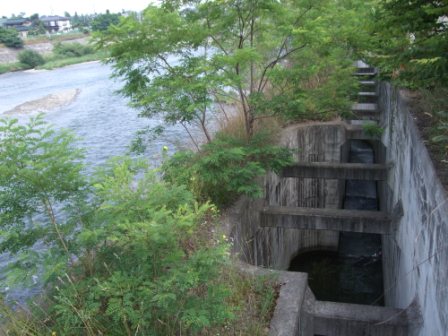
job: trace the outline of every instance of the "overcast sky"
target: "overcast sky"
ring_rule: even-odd
[[[0,0],[0,17],[5,16],[10,17],[13,13],[17,15],[22,12],[24,12],[26,17],[38,12],[39,15],[64,15],[65,10],[72,15],[76,12],[79,14],[100,13],[104,13],[108,9],[112,12],[120,12],[122,9],[127,10],[139,11],[145,8],[145,7],[154,0]]]

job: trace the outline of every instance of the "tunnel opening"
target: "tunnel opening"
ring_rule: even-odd
[[[382,243],[380,234],[348,232],[340,232],[339,237],[338,251],[320,250],[299,253],[291,262],[288,270],[309,273],[309,286],[318,300],[373,305],[384,305],[383,292]],[[341,208],[352,210],[363,210],[378,211],[380,207],[378,193],[378,183],[374,181],[346,180],[344,186],[344,195]],[[377,163],[374,147],[370,142],[362,140],[350,140],[347,161],[351,163]]]

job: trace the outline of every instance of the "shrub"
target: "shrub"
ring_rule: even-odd
[[[261,132],[256,134],[249,140],[241,139],[219,133],[213,141],[203,146],[200,153],[194,153],[190,151],[182,151],[175,154],[163,164],[164,179],[173,183],[187,185],[196,195],[201,200],[211,200],[215,205],[226,206],[235,201],[238,196],[243,194],[252,197],[258,197],[262,195],[262,190],[256,179],[264,174],[269,170],[279,171],[284,166],[291,163],[290,151],[286,148],[270,145],[265,133]]]
[[[91,47],[87,45],[83,45],[79,43],[75,42],[76,43],[59,43],[55,45],[53,52],[58,55],[64,57],[78,57],[94,53],[94,49]]]
[[[0,43],[2,43],[6,46],[12,48],[19,48],[23,47],[23,42],[21,38],[19,36],[17,31],[13,29],[9,29],[0,27]]]
[[[222,326],[234,316],[233,309],[227,301],[231,291],[221,278],[223,268],[229,261],[226,239],[213,234],[216,217],[215,207],[207,203],[199,205],[185,187],[170,184],[159,179],[157,172],[148,169],[147,163],[129,158],[117,158],[105,166],[86,184],[82,175],[81,153],[72,145],[73,138],[66,133],[60,134],[50,130],[40,116],[25,125],[19,125],[17,120],[0,120],[0,227],[1,231],[0,252],[8,252],[18,256],[11,266],[16,272],[28,277],[38,268],[43,269],[48,291],[34,315],[38,321],[41,312],[43,315],[36,327],[41,329],[34,335],[45,335],[50,330],[56,330],[64,335],[189,335],[198,334],[205,329]],[[38,240],[46,247],[36,252],[27,250]],[[28,219],[40,214],[39,220],[29,225]],[[0,277],[0,287],[4,288],[6,279]],[[0,320],[4,318],[0,296]]]
[[[27,49],[19,53],[18,57],[20,62],[21,63],[29,68],[34,68],[45,63],[45,61],[43,57],[38,53],[36,51]]]

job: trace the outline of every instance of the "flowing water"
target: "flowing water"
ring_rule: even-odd
[[[72,130],[80,138],[76,145],[86,150],[87,174],[113,156],[126,154],[129,146],[137,130],[147,127],[154,127],[163,123],[158,119],[139,118],[136,110],[129,107],[127,99],[117,94],[116,90],[120,89],[121,83],[110,78],[111,72],[111,67],[95,62],[70,66],[50,71],[32,71],[12,73],[0,75],[0,115],[23,103],[38,99],[50,94],[72,89],[80,89],[80,93],[72,103],[52,110],[45,114],[45,118],[57,129],[63,128]],[[162,147],[167,145],[171,152],[177,147],[188,143],[187,136],[181,128],[173,126],[168,128],[162,137],[152,142],[145,154],[155,165],[159,162]],[[21,301],[30,296],[39,292],[39,285],[17,289],[0,288],[0,291],[6,292],[7,298]],[[5,267],[11,259],[8,255],[2,254],[0,258],[0,279],[5,276]],[[12,115],[21,121],[25,121],[30,115]]]

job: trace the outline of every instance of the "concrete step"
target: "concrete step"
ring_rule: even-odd
[[[360,71],[360,70],[359,68],[357,73],[356,71],[354,74],[356,76],[368,76],[372,77],[377,75],[376,71],[372,71],[371,69],[367,69],[367,71]]]
[[[379,181],[388,179],[387,178],[388,169],[392,166],[389,164],[373,164],[351,163],[327,162],[299,162],[284,168],[281,173],[281,177],[313,178],[337,179],[348,180],[346,179],[359,180]]]
[[[290,229],[315,230],[324,230],[383,234],[390,234],[393,229],[391,215],[384,212],[376,211],[367,211],[338,209],[316,208],[282,207],[280,206],[271,206],[263,208],[260,212],[260,227],[272,227]]]
[[[409,309],[400,309],[388,307],[332,302],[320,301],[316,300],[313,311],[314,325],[314,334],[323,335],[336,335],[335,330],[340,330],[341,326],[344,326],[344,335],[387,335],[400,336],[409,335],[410,331],[415,329],[421,322],[420,314]]]
[[[374,86],[378,83],[376,81],[372,80],[360,80],[359,83],[364,86]]]
[[[366,111],[371,112],[377,112],[379,111],[378,104],[372,103],[356,103],[352,105],[352,111],[357,112],[362,112]]]
[[[358,96],[363,97],[376,97],[379,95],[375,92],[358,92]]]
[[[378,105],[374,103],[356,103],[352,105],[352,113],[354,114],[355,118],[352,119],[373,120],[379,120],[380,117]]]

